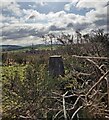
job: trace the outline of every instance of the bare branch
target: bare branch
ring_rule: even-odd
[[[73,114],[71,118],[71,120],[73,120],[73,119],[78,112],[84,107],[82,106],[80,106]]]
[[[100,66],[95,62],[93,60],[87,59],[90,63],[91,62],[95,67],[96,65],[96,67],[100,72],[104,74],[104,71],[100,68],[102,67],[98,67]]]
[[[53,118],[53,120],[55,120],[58,115],[63,111],[61,109]]]
[[[63,96],[63,106],[64,116],[65,120],[67,120],[67,114],[65,106],[65,95],[69,92],[67,91]]]
[[[72,55],[72,57],[84,59],[98,59],[105,60],[109,60],[109,57],[96,57],[86,56],[82,56]]]
[[[106,77],[109,73],[109,71],[108,71],[101,77],[100,78],[90,89],[86,95],[87,97],[93,89]]]
[[[27,117],[20,115],[19,118],[26,119],[26,120],[29,119],[33,119],[31,117]]]

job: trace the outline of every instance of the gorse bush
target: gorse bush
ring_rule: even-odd
[[[3,117],[10,118],[18,118],[22,115],[23,116],[30,116],[34,118],[35,117],[36,119],[42,117],[40,118],[44,118],[47,116],[43,115],[46,113],[46,109],[49,104],[49,102],[47,102],[48,97],[51,97],[51,92],[56,89],[58,90],[58,88],[56,88],[61,81],[58,80],[60,79],[54,79],[48,75],[47,66],[46,64],[34,64],[36,65],[31,64],[30,65],[24,66],[13,66],[3,67],[2,75],[3,85]],[[43,114],[40,114],[41,113]]]

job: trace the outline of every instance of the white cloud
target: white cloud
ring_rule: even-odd
[[[0,16],[0,22],[1,22],[5,25],[7,22],[8,24],[13,23],[18,24],[20,22],[18,18],[17,20],[17,18],[13,16],[14,17],[4,16],[2,13]]]
[[[22,12],[20,8],[18,7],[20,7],[17,3],[13,3],[13,4],[8,5],[7,9],[15,15],[19,17],[20,16],[22,15]]]
[[[64,10],[69,11],[71,10],[73,6],[76,6],[79,1],[80,0],[71,0],[69,3],[64,6]]]
[[[89,0],[91,1],[85,0],[79,0],[76,6],[78,8],[93,8],[97,9],[101,8],[107,4],[108,0],[95,0],[97,1],[93,0]]]
[[[10,39],[4,41],[3,40],[1,44],[4,45],[16,45],[25,46],[35,44],[33,45],[38,44],[43,44],[44,43],[42,39],[43,38],[35,37],[34,37],[30,39],[30,36],[26,37],[23,37],[16,40]]]
[[[0,0],[0,4],[1,2],[0,7],[1,8],[2,8],[6,7],[11,4],[16,2],[16,0],[7,0],[3,1],[5,0]]]
[[[67,3],[64,7],[64,10],[69,11],[71,10],[72,4],[70,2],[68,5]]]
[[[51,32],[58,34],[62,31],[66,32],[67,33],[71,33],[80,28],[80,29],[84,31],[81,32],[87,32],[91,30],[91,29],[104,28],[105,30],[106,26],[104,22],[106,19],[107,11],[107,7],[104,7],[105,4],[106,6],[106,0],[103,1],[105,2],[97,2],[98,0],[96,1],[96,5],[94,1],[95,0],[90,0],[90,2],[89,2],[86,0],[72,0],[72,2],[68,4],[65,5],[64,8],[67,12],[68,11],[74,6],[72,5],[76,5],[77,9],[90,8],[95,8],[93,9],[92,9],[84,15],[81,15],[72,13],[68,13],[63,10],[58,12],[51,12],[47,14],[41,13],[31,7],[31,9],[25,9],[21,10],[18,4],[14,2],[13,4],[7,4],[8,6],[7,8],[10,12],[11,10],[13,14],[17,16],[13,17],[7,16],[0,16],[0,20],[1,18],[5,22],[3,26],[3,44],[17,44],[22,45],[25,43],[31,44],[32,40],[29,36],[35,36],[33,37],[34,43],[40,44],[41,40],[39,37],[44,34]],[[15,17],[18,16],[19,16],[19,18]],[[43,7],[43,3],[42,1],[42,5]],[[6,4],[5,7],[6,9]]]
[[[23,10],[23,11],[25,14],[26,15],[22,18],[24,21],[22,23],[22,20],[17,25],[17,20],[13,17],[9,19],[11,19],[11,23],[16,23],[9,26],[9,25],[4,27],[3,30],[4,35],[4,39],[9,39],[14,40],[16,37],[16,39],[20,39],[19,36],[22,38],[28,37],[28,36],[32,35],[38,37],[43,35],[44,34],[48,33],[50,31],[55,33],[56,31],[59,32],[63,31],[70,32],[67,30],[73,30],[73,31],[77,29],[86,30],[88,26],[88,30],[98,27],[93,23],[97,20],[99,20],[100,14],[101,16],[101,21],[103,17],[100,13],[99,13],[100,11],[93,10],[87,13],[86,16],[78,15],[71,13],[67,14],[65,11],[61,11],[56,13],[51,12],[47,14],[42,14],[36,11],[37,10],[30,10]],[[27,16],[31,16],[29,15],[34,15],[35,17],[35,19],[40,20],[49,21],[46,23],[40,23],[40,21],[35,23],[34,21],[33,24],[29,23],[25,23],[26,21],[24,19],[26,19]],[[104,8],[104,12],[102,9],[102,13],[105,13],[105,9],[107,8]]]
[[[18,17],[22,16],[22,10],[21,10],[19,5],[17,4],[16,0],[9,0],[11,1],[8,0],[4,1],[0,0],[2,1],[0,5],[2,6],[0,6],[2,10],[10,13],[14,16]],[[9,16],[8,13],[7,15]]]
[[[44,6],[47,5],[47,2],[41,1],[35,1],[36,5]]]
[[[66,0],[39,0],[41,1],[37,0],[18,0],[16,1],[23,2],[71,2],[72,0],[68,0],[70,1]],[[77,0],[74,0],[75,1]]]
[[[28,16],[27,19],[27,20],[33,18],[31,19],[36,18],[38,20],[42,20],[46,19],[46,15],[44,14],[42,14],[38,12],[35,10],[31,10],[33,9],[29,10],[24,10],[24,13]]]
[[[9,39],[13,40],[11,39],[16,40],[17,40],[22,38],[32,36],[37,37],[41,37],[42,35],[47,33],[48,31],[48,30],[47,26],[45,26],[41,24],[36,23],[38,24],[12,24],[3,26],[2,31],[3,40],[5,41],[6,40],[11,40]]]
[[[91,21],[98,20],[99,18],[99,20],[104,18],[107,19],[107,8],[105,7],[97,10],[91,10],[91,11],[86,13],[87,20],[88,19]]]

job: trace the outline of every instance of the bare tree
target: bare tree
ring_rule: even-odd
[[[84,42],[88,43],[90,38],[89,39],[89,34],[85,34],[83,35],[84,41]]]
[[[45,35],[42,35],[43,40],[46,46],[47,43],[47,40]]]
[[[49,39],[50,38],[51,50],[52,52],[53,48],[53,38],[55,38],[55,34],[54,36],[51,32],[50,34],[48,34]]]
[[[82,33],[81,35],[80,30],[76,30],[77,38],[77,44],[82,43]]]

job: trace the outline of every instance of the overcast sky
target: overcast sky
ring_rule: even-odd
[[[0,39],[2,39],[2,44],[6,44],[11,45],[15,44],[16,45],[28,45],[33,43],[34,44],[41,44],[42,42],[42,38],[39,38],[43,35],[49,33],[53,33],[57,35],[63,32],[71,34],[74,34],[74,31],[80,29],[82,33],[86,33],[91,31],[93,29],[103,28],[103,29],[107,30],[107,14],[108,0],[90,0],[90,3],[89,0],[39,0],[6,0],[3,2],[4,0],[0,0],[0,2],[2,2],[2,4],[0,4],[0,9],[2,14],[0,16],[0,21],[1,33]]]

